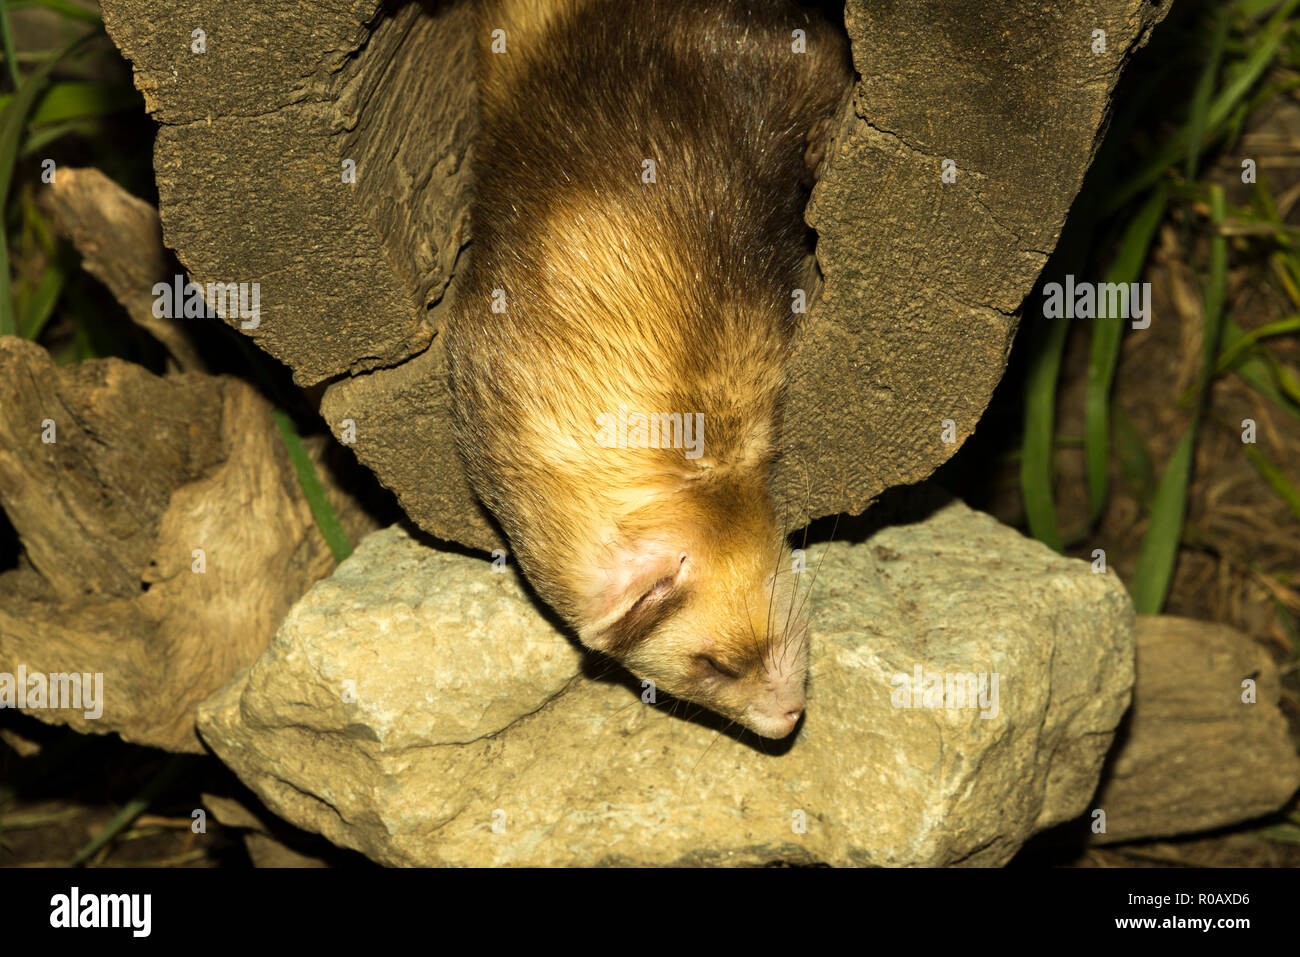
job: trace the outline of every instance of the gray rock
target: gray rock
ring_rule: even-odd
[[[580,674],[581,652],[532,605],[514,573],[496,574],[480,559],[428,549],[395,527],[377,533],[299,602],[262,658],[199,709],[201,736],[277,815],[389,865],[524,865],[829,863],[838,865],[1001,864],[1031,835],[1085,811],[1133,682],[1133,612],[1122,585],[954,502],[913,524],[885,529],[860,544],[837,542],[807,550],[814,642],[809,712],[793,741],[777,743],[729,733],[688,705],[642,704],[637,682]],[[985,707],[901,707],[899,678],[916,670],[947,675],[985,673],[999,680]]]

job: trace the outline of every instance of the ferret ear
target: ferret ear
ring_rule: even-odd
[[[680,543],[663,539],[647,538],[628,544],[610,546],[603,555],[584,599],[583,619],[589,624],[581,630],[582,641],[592,647],[606,651],[616,651],[625,647],[638,636],[638,629],[652,623],[663,603],[673,597],[685,576],[689,561],[688,550]]]

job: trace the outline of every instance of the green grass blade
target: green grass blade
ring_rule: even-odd
[[[1122,338],[1125,318],[1117,316],[1093,320],[1085,404],[1085,453],[1090,506],[1090,522],[1095,523],[1100,517],[1107,499],[1110,450],[1110,396]],[[1153,191],[1124,231],[1115,260],[1105,276],[1105,282],[1126,284],[1138,281],[1156,230],[1163,219],[1169,191],[1162,187]]]
[[[1300,826],[1289,824],[1282,824],[1263,828],[1254,832],[1255,836],[1268,841],[1291,845],[1300,845]]]
[[[100,15],[96,9],[79,5],[68,0],[10,0],[9,7],[15,9],[36,7],[48,9],[70,19],[93,24],[98,24],[102,21]]]
[[[326,494],[312,461],[290,416],[278,407],[274,412],[274,416],[288,451],[301,487],[320,531],[337,562],[341,562],[351,554],[352,547]]]
[[[1300,418],[1300,406],[1292,402],[1278,387],[1275,382],[1275,377],[1270,371],[1270,363],[1276,364],[1267,353],[1262,353],[1258,358],[1245,356],[1235,361],[1233,371],[1256,390],[1292,416]],[[1221,345],[1225,353],[1232,351],[1237,343],[1247,335],[1231,317],[1225,317]]]
[[[9,20],[9,7],[8,0],[0,0],[0,39],[11,82],[16,92],[22,85],[22,78],[18,66],[18,60]]]
[[[1191,419],[1166,467],[1153,502],[1150,525],[1141,545],[1131,587],[1135,607],[1140,614],[1158,614],[1163,607],[1174,572],[1186,508],[1196,438],[1220,338],[1227,269],[1227,239],[1218,228],[1225,219],[1225,204],[1223,190],[1217,185],[1210,190],[1211,219],[1217,230],[1210,240],[1209,275],[1206,282],[1202,369],[1196,405]]]
[[[1242,16],[1248,19],[1256,19],[1263,16],[1276,7],[1281,0],[1236,0],[1235,7],[1237,12]]]
[[[92,118],[142,106],[142,101],[138,92],[129,86],[109,85],[94,82],[69,80],[50,84],[33,109],[28,121],[30,127],[46,126],[76,119]],[[13,95],[7,94],[0,97],[0,108],[6,107]]]
[[[1032,536],[1058,551],[1063,548],[1054,504],[1053,485],[1053,458],[1056,390],[1061,360],[1069,330],[1069,322],[1063,319],[1049,320],[1043,318],[1035,332],[1039,340],[1035,345],[1026,387],[1020,471],[1020,481],[1027,523]]]
[[[1254,36],[1250,55],[1232,79],[1215,100],[1208,114],[1208,126],[1211,130],[1223,124],[1235,107],[1241,101],[1272,62],[1278,48],[1293,26],[1292,16],[1299,4],[1300,0],[1287,0],[1275,12],[1264,29]],[[1204,144],[1191,144],[1198,149]]]
[[[1265,28],[1255,35],[1250,55],[1212,102],[1204,118],[1205,132],[1198,143],[1192,140],[1190,122],[1156,151],[1155,155],[1115,189],[1102,211],[1103,215],[1113,213],[1154,183],[1189,150],[1198,153],[1223,132],[1238,105],[1269,66],[1292,26],[1291,17],[1300,0],[1288,0],[1274,14]]]
[[[1123,475],[1142,507],[1149,510],[1152,505],[1157,484],[1154,468],[1149,455],[1135,424],[1122,408],[1117,406],[1114,410],[1114,449]]]
[[[1217,83],[1229,26],[1228,7],[1225,3],[1216,10],[1214,28],[1208,57],[1194,93],[1190,108],[1188,127],[1188,143],[1200,144],[1209,125],[1209,113],[1211,102]],[[1199,149],[1188,149],[1185,158],[1185,176],[1188,181],[1195,180],[1200,153]]]
[[[1205,320],[1202,340],[1203,354],[1201,385],[1202,390],[1208,390],[1213,373],[1223,331],[1223,309],[1226,292],[1227,272],[1227,238],[1223,234],[1221,228],[1226,217],[1225,199],[1222,187],[1216,184],[1210,187],[1210,218],[1215,231],[1209,242],[1209,271],[1205,292]]]
[[[30,132],[20,147],[19,158],[25,160],[35,155],[42,155],[46,147],[52,142],[72,133],[77,133],[89,139],[96,131],[94,120],[80,119],[52,125]]]
[[[1277,385],[1281,392],[1287,396],[1290,402],[1300,404],[1300,381],[1290,372],[1288,368],[1276,360],[1271,355],[1265,354],[1264,360],[1269,367],[1273,380]]]
[[[31,74],[0,113],[0,248],[0,302],[0,335],[14,335],[18,332],[14,314],[9,264],[7,231],[3,227],[3,212],[8,209],[9,192],[19,148],[27,118],[38,96],[47,83],[52,72],[61,61],[89,38],[89,34],[74,41],[64,48],[56,58],[43,65]]]
[[[293,419],[281,408],[286,398],[275,385],[274,380],[267,374],[264,363],[266,357],[254,348],[247,337],[230,326],[219,326],[245,357],[264,394],[279,404],[273,408],[273,415],[289,454],[301,487],[317,525],[336,561],[341,562],[352,553],[352,547],[325,492],[314,465],[303,444]]]
[[[0,228],[0,336],[13,336],[18,334],[12,297],[9,255],[7,237]],[[3,209],[0,209],[0,222],[3,217]]]
[[[1300,520],[1300,490],[1287,478],[1285,474],[1253,445],[1247,444],[1243,446],[1247,456],[1260,474],[1286,504],[1293,514]]]
[[[1275,321],[1254,329],[1249,332],[1233,337],[1234,341],[1220,354],[1215,367],[1215,374],[1218,375],[1231,370],[1250,348],[1262,339],[1278,335],[1284,335],[1300,331],[1300,316],[1294,316]]]
[[[51,316],[70,274],[62,262],[56,258],[47,265],[31,295],[20,311],[19,322],[19,336],[29,340],[34,340],[38,337]]]
[[[171,757],[168,762],[122,809],[93,839],[79,850],[70,861],[68,866],[78,866],[87,861],[142,813],[168,788],[196,766],[201,756],[186,754]]]
[[[1196,432],[1195,421],[1184,432],[1163,474],[1153,502],[1150,525],[1142,542],[1130,590],[1138,614],[1158,614],[1163,607],[1172,578],[1183,526]]]
[[[1235,369],[1235,373],[1255,389],[1293,417],[1300,419],[1300,403],[1290,398],[1280,390],[1276,383],[1276,376],[1270,372],[1268,357],[1264,359],[1248,359]]]

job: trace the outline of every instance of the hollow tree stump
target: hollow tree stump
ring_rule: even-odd
[[[321,411],[422,527],[435,535],[485,549],[502,543],[468,490],[452,444],[440,328],[468,242],[469,157],[474,135],[470,16],[465,3],[304,0],[291,14],[254,0],[102,0],[109,34],[134,64],[136,81],[160,127],[154,151],[164,235],[197,282],[259,282],[261,322],[247,334],[292,368],[300,385],[327,383]],[[817,230],[824,291],[806,316],[790,374],[789,401],[775,484],[779,512],[799,520],[863,508],[885,488],[928,477],[972,433],[1004,369],[1020,307],[1052,248],[1093,154],[1121,66],[1168,10],[1169,0],[1095,0],[1055,5],[1009,0],[968,5],[929,0],[897,5],[848,0],[845,16],[859,78],[837,119],[808,217]]]

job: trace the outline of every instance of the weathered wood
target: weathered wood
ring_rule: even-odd
[[[124,306],[133,321],[147,330],[166,347],[176,368],[182,371],[205,371],[206,365],[179,322],[155,316],[153,286],[164,278],[167,262],[157,210],[151,205],[131,195],[97,169],[60,169],[53,184],[41,197],[52,213],[59,232],[71,240],[82,257],[82,266],[107,286],[116,300]]]
[[[92,733],[119,732],[124,739],[173,750],[201,751],[194,729],[195,706],[260,654],[291,605],[335,564],[302,495],[267,401],[241,380],[188,373],[163,378],[119,359],[95,360],[60,368],[34,343],[7,336],[0,340],[0,502],[24,545],[19,566],[0,575],[0,674],[102,674],[103,714],[88,716],[84,708],[27,707],[33,717]],[[332,484],[325,482],[350,534],[358,537],[372,525]]]
[[[102,0],[108,31],[134,64],[137,82],[161,127],[154,152],[165,235],[197,281],[261,281],[261,325],[250,334],[307,384],[331,380],[321,410],[336,430],[355,423],[355,451],[426,531],[480,548],[501,544],[467,489],[448,431],[444,357],[436,331],[467,236],[467,162],[473,131],[468,19],[465,3],[380,5],[376,0],[304,0],[291,14],[247,0]],[[837,122],[808,218],[820,231],[818,254],[826,290],[807,317],[794,366],[776,487],[779,507],[793,525],[819,515],[862,509],[887,486],[921,480],[950,457],[973,430],[1004,368],[1021,303],[1051,250],[1093,153],[1119,69],[1170,5],[1149,0],[1098,0],[1046,6],[1029,0],[988,0],[975,6],[931,0],[896,5],[850,0],[845,15],[860,80]],[[356,159],[357,183],[342,183],[340,163]],[[191,52],[192,30],[205,30],[206,53]],[[1094,30],[1106,30],[1106,51],[1093,53]],[[955,182],[941,179],[945,159],[954,161]]]
[[[1279,703],[1281,685],[1278,670],[1265,650],[1245,635],[1227,626],[1168,616],[1139,616],[1137,622],[1136,679],[1132,710],[1093,804],[1106,812],[1106,832],[1093,834],[1090,841],[1100,844],[1205,831],[1268,814],[1285,805],[1300,786],[1300,763]]]
[[[1044,265],[1095,152],[1121,66],[1170,8],[1170,0],[1102,0],[1053,4],[1014,0],[880,2],[848,0],[845,17],[859,79],[838,123],[835,143],[806,215],[820,236],[816,254],[825,278],[825,288],[801,335],[791,370],[783,449],[776,476],[777,498],[805,517],[860,511],[885,488],[921,481],[953,454],[974,430],[1004,370],[1023,301]],[[1094,53],[1095,30],[1105,30],[1105,53]],[[947,161],[952,162],[952,183],[942,180]]]

